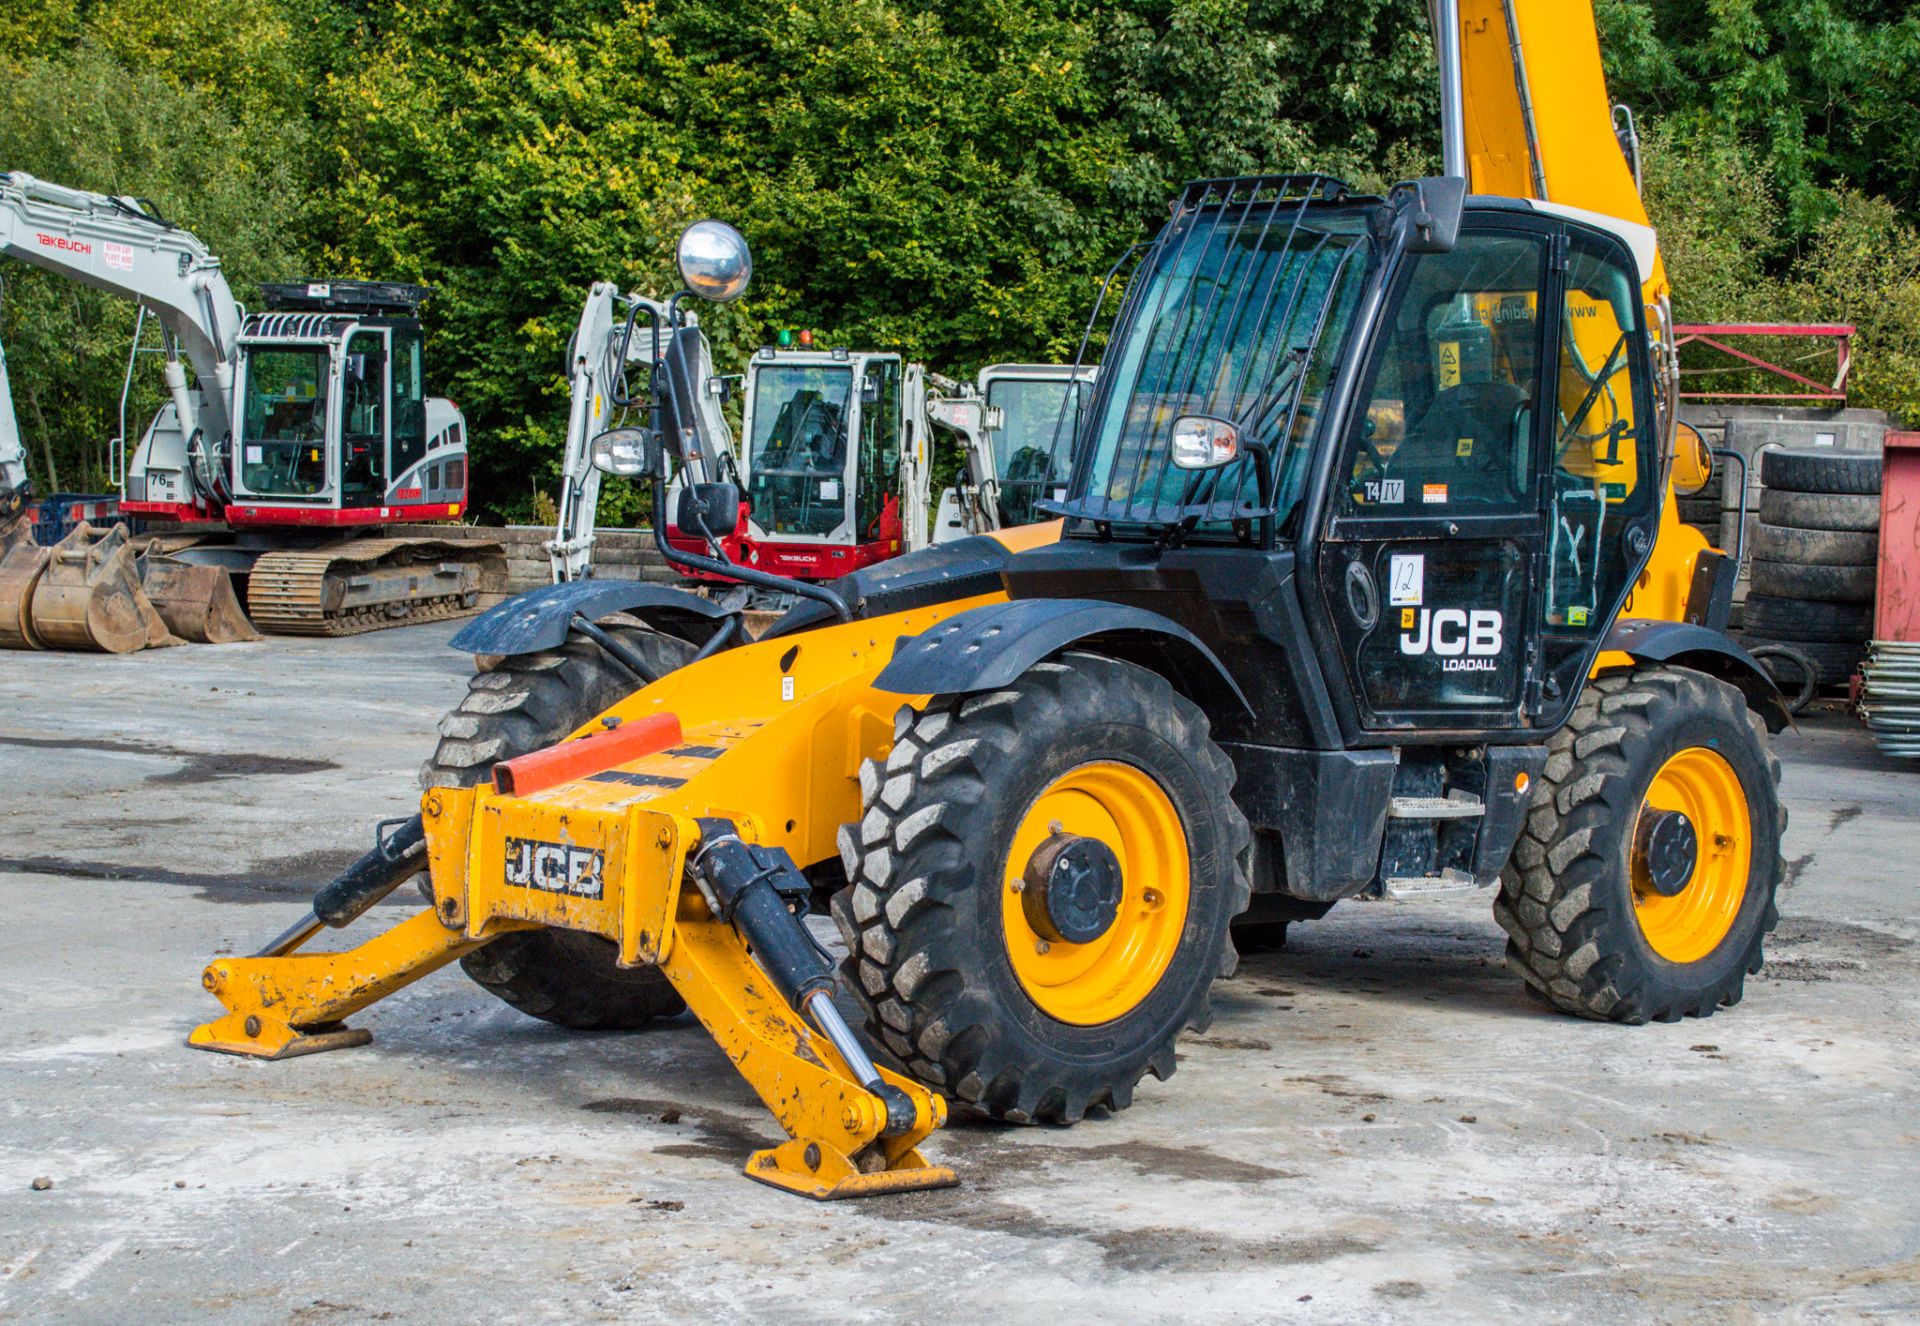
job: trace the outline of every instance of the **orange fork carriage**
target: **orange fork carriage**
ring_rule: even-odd
[[[871,689],[902,628],[920,628],[983,601],[971,599],[888,618],[884,633],[858,621],[730,650],[697,668],[698,686],[674,673],[629,697],[565,743],[496,767],[496,787],[428,790],[417,822],[394,833],[315,901],[315,913],[256,956],[220,958],[205,968],[203,983],[228,1012],[190,1034],[193,1047],[272,1059],[366,1043],[371,1034],[342,1026],[348,1016],[505,933],[543,926],[588,931],[615,942],[621,966],[657,965],[790,1136],[748,1159],[748,1176],[818,1200],[952,1185],[954,1171],[927,1161],[918,1146],[947,1116],[941,1096],[875,1064],[831,1004],[831,972],[794,915],[807,886],[797,867],[830,857],[839,826],[859,818],[859,764],[885,751],[903,696]],[[299,951],[325,925],[344,925],[424,866],[430,873],[436,905],[344,953]]]

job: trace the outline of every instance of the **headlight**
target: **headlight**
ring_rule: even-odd
[[[643,428],[620,428],[601,433],[592,439],[590,446],[591,463],[595,469],[608,474],[630,477],[651,474],[656,469],[658,448],[654,432]]]
[[[1190,415],[1178,418],[1174,423],[1171,442],[1173,464],[1179,468],[1189,470],[1206,470],[1226,464],[1240,455],[1238,429],[1231,423],[1207,416]]]

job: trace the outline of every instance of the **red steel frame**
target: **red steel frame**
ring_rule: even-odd
[[[1878,572],[1873,639],[1920,643],[1920,432],[1887,432],[1885,440]]]
[[[1809,389],[1802,392],[1680,392],[1682,399],[1704,401],[1759,401],[1845,404],[1851,363],[1851,339],[1856,328],[1851,324],[1737,323],[1733,324],[1675,324],[1676,350],[1693,342],[1720,351],[1765,372]],[[1729,344],[1724,337],[1808,337],[1835,341],[1836,371],[1831,384],[1825,384]],[[1714,369],[1695,369],[1692,373],[1727,371],[1729,365]]]

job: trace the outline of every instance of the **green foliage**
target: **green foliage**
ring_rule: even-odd
[[[1424,5],[1417,0],[877,0],[768,5],[678,0],[0,0],[0,168],[152,198],[220,253],[244,300],[261,279],[360,274],[429,284],[430,382],[469,414],[478,506],[493,518],[528,518],[555,485],[566,398],[565,352],[586,287],[599,279],[648,293],[672,288],[672,240],[687,219],[716,214],[739,224],[756,246],[757,284],[742,303],[705,315],[720,364],[730,368],[781,326],[813,326],[827,343],[894,347],[958,378],[993,360],[1070,357],[1105,269],[1126,246],[1151,233],[1182,180],[1204,174],[1323,169],[1371,190],[1433,168],[1435,100]],[[1647,127],[1648,195],[1686,319],[1809,317],[1858,321],[1856,399],[1915,410],[1920,333],[1912,227],[1920,201],[1920,117],[1908,71],[1920,63],[1920,16],[1881,0],[1596,0],[1611,81]],[[63,486],[99,486],[132,313],[125,305],[10,264],[0,328],[38,468],[57,463]],[[602,518],[635,519],[642,503],[628,485],[607,485]]]

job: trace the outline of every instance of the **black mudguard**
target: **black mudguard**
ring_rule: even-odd
[[[1757,660],[1724,633],[1703,625],[1657,619],[1622,619],[1615,622],[1601,649],[1624,652],[1640,663],[1670,663],[1706,673],[1736,686],[1773,734],[1791,725],[1791,711],[1777,684]]]
[[[878,689],[900,694],[965,694],[1004,688],[1033,665],[1071,646],[1142,665],[1163,675],[1216,719],[1225,709],[1249,716],[1253,711],[1245,695],[1212,650],[1189,631],[1165,617],[1138,607],[1085,599],[1024,599],[970,609],[916,636],[903,639],[873,685]]]
[[[665,632],[698,643],[704,642],[724,619],[734,615],[705,598],[677,587],[639,581],[585,579],[546,586],[509,598],[476,617],[450,639],[450,647],[477,655],[515,655],[556,648],[565,642],[575,613],[592,621],[611,613],[632,613]]]

